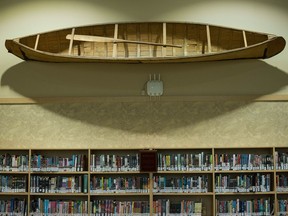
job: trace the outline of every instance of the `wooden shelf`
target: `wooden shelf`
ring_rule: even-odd
[[[211,174],[213,173],[212,169],[211,171],[202,171],[196,170],[192,170],[190,171],[157,171],[157,174],[176,174],[174,175],[183,174],[193,174],[191,173],[196,174]]]
[[[61,196],[59,197],[64,196],[73,196],[71,197],[78,196],[88,196],[88,194],[86,193],[75,193],[77,192],[73,193],[72,192],[70,193],[30,193],[31,196]]]
[[[149,193],[138,192],[132,193],[134,192],[124,192],[120,193],[116,192],[113,192],[109,193],[90,193],[90,196],[113,196],[111,197],[116,196],[149,196]]]
[[[50,172],[42,171],[34,171],[30,172],[30,174],[37,175],[79,175],[88,174],[88,171],[62,171],[57,172],[57,171]]]
[[[216,196],[221,195],[221,196],[224,195],[228,195],[226,196],[231,195],[236,195],[234,196],[243,195],[273,195],[276,193],[273,191],[269,192],[234,192],[230,193],[232,192],[219,193],[215,193]]]
[[[218,170],[213,172],[216,173],[235,173],[239,174],[244,173],[274,173],[274,169],[270,170]]]
[[[15,175],[16,173],[16,175],[21,174],[26,175],[30,172],[26,171],[21,172],[23,171],[0,171],[0,175],[7,174],[11,175]]]
[[[158,195],[161,196],[212,196],[215,194],[212,192],[204,192],[206,193],[202,192],[201,193],[199,192],[200,193],[184,192],[153,192],[153,195],[158,196]]]
[[[140,174],[144,172],[136,171],[121,171],[117,172],[113,171],[110,172],[110,171],[97,172],[93,171],[94,172],[90,171],[90,174],[93,175],[111,175],[109,174],[114,175],[127,175]]]
[[[0,196],[7,196],[5,195],[14,196],[26,196],[30,194],[26,192],[0,192]]]

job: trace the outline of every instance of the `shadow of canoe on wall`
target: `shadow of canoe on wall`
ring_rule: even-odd
[[[12,67],[5,72],[1,80],[1,86],[7,86],[25,97],[32,98],[37,102],[37,98],[54,97],[66,98],[73,97],[94,97],[115,98],[140,96],[150,74],[161,74],[164,84],[164,96],[228,96],[255,95],[255,99],[260,96],[275,93],[288,85],[288,74],[260,60],[239,60],[237,61],[227,61],[203,63],[179,64],[168,65],[164,64],[138,64],[134,65],[93,63],[87,64],[23,62]],[[121,100],[116,102],[111,101],[107,102],[79,103],[40,103],[39,106],[56,114],[71,119],[97,126],[106,127],[119,130],[130,131],[134,133],[160,133],[165,131],[198,124],[203,121],[209,120],[249,105],[253,101],[215,102],[207,102],[159,101],[138,101],[122,102]]]

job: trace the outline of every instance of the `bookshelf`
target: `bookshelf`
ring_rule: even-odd
[[[24,215],[39,216],[49,212],[56,216],[66,214],[78,216],[108,214],[118,212],[119,215],[137,215],[141,216],[164,215],[189,215],[193,216],[208,215],[215,216],[238,215],[245,211],[255,215],[286,215],[288,211],[288,147],[259,147],[255,148],[202,148],[180,149],[155,149],[151,150],[135,149],[0,149],[0,215],[8,214],[8,209],[16,216]]]

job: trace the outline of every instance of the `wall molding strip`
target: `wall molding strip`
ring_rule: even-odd
[[[130,96],[120,97],[122,96],[114,97],[70,97],[48,97],[16,98],[0,98],[0,105],[11,104],[39,104],[68,103],[82,103],[105,102],[141,102],[160,101],[167,102],[188,101],[186,102],[193,101],[198,102],[204,101],[208,101],[206,102],[213,101],[241,101],[264,102],[288,102],[288,95],[241,95],[237,96],[163,96],[159,97],[139,96]]]

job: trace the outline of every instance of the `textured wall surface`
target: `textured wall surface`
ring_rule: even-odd
[[[254,103],[241,102],[139,102],[135,103],[127,102],[114,102],[77,104],[57,104],[35,105],[0,105],[0,148],[16,148],[20,147],[33,148],[147,148],[184,148],[248,146],[288,146],[288,103],[281,102],[273,103],[258,102]]]

